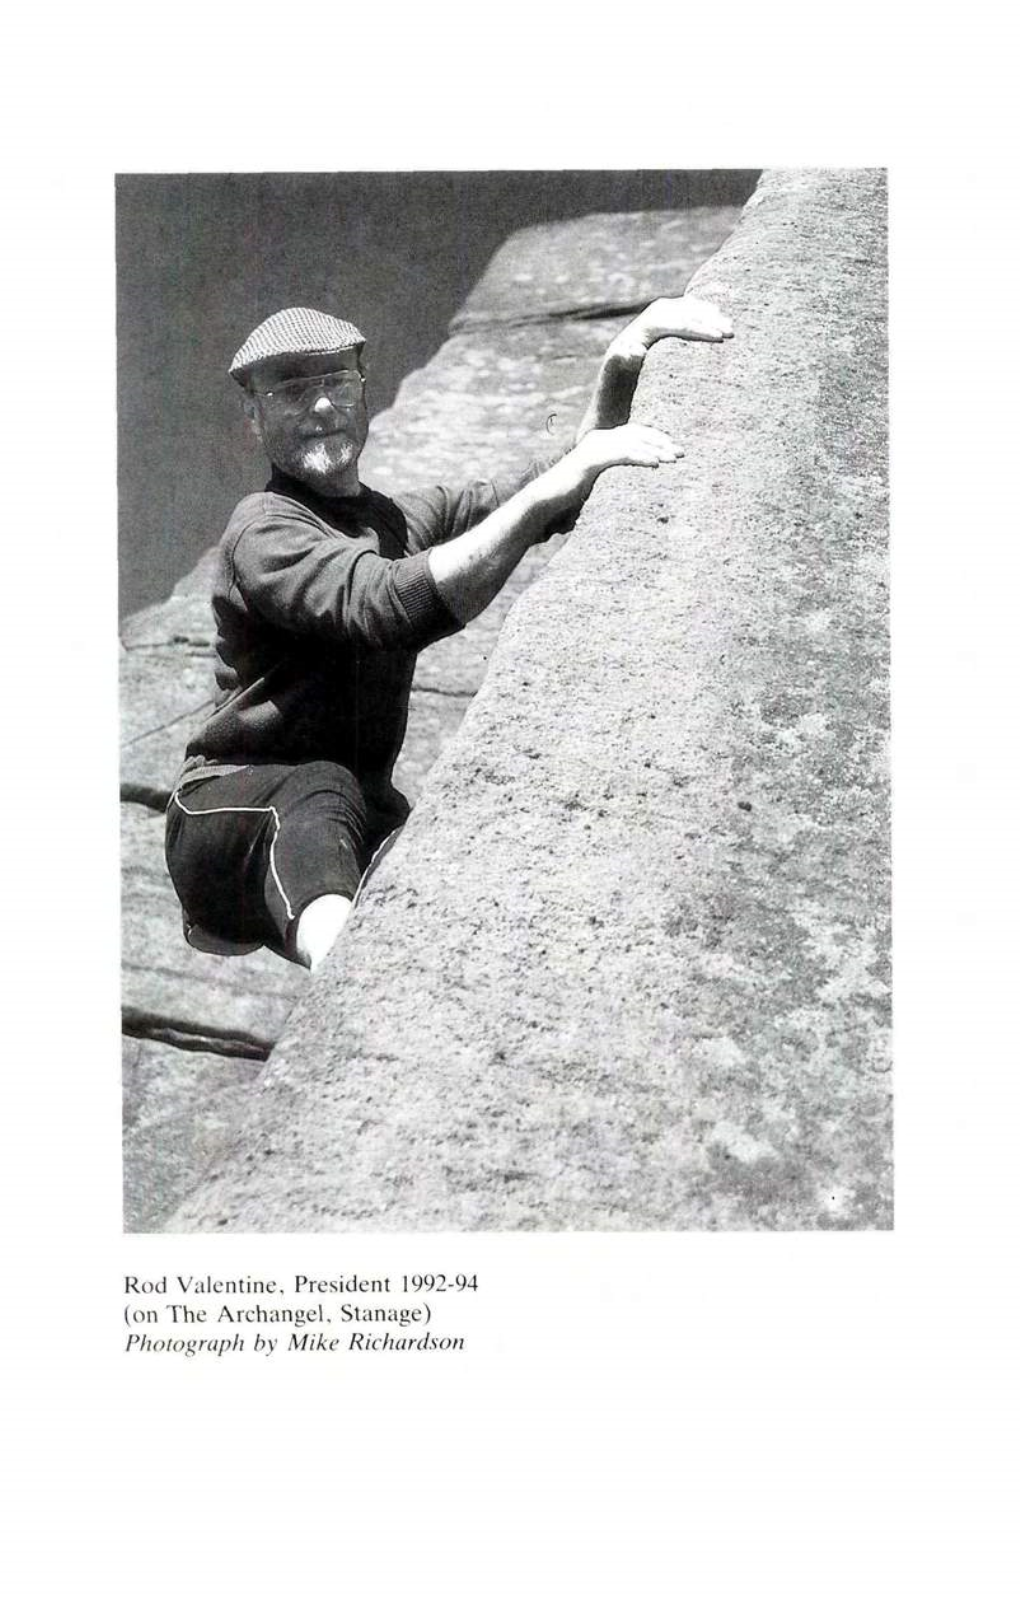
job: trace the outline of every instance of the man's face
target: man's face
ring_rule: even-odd
[[[368,434],[368,417],[356,350],[338,354],[291,357],[259,367],[252,378],[250,414],[256,431],[271,462],[279,469],[325,495],[357,491],[357,463]],[[350,373],[348,385],[314,382],[327,373]]]

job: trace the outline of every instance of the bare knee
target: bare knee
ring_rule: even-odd
[[[325,958],[341,933],[352,907],[352,901],[345,896],[337,894],[325,894],[310,902],[298,917],[293,940],[296,960],[314,972]]]

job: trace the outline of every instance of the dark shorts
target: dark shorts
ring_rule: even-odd
[[[216,939],[239,945],[263,944],[292,959],[291,939],[296,920],[309,903],[325,894],[340,894],[353,899],[368,863],[386,836],[402,823],[405,812],[373,806],[350,771],[332,762],[320,761],[291,765],[254,765],[224,776],[190,780],[172,794],[167,814],[166,855],[170,875],[185,913],[185,925],[193,924]]]

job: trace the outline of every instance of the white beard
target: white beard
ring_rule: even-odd
[[[334,435],[328,438],[314,439],[307,442],[301,453],[300,460],[301,473],[308,478],[326,486],[331,486],[337,477],[347,471],[357,458],[357,452],[353,441],[343,436]]]
[[[308,444],[303,452],[302,463],[306,470],[320,474],[327,474],[339,467],[342,468],[349,464],[352,454],[350,442],[338,436],[333,436],[327,439],[315,439]]]

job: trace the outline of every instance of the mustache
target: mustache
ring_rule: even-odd
[[[301,453],[310,453],[321,450],[329,445],[339,443],[345,446],[352,447],[354,442],[349,435],[341,433],[332,433],[309,437],[301,441]]]

